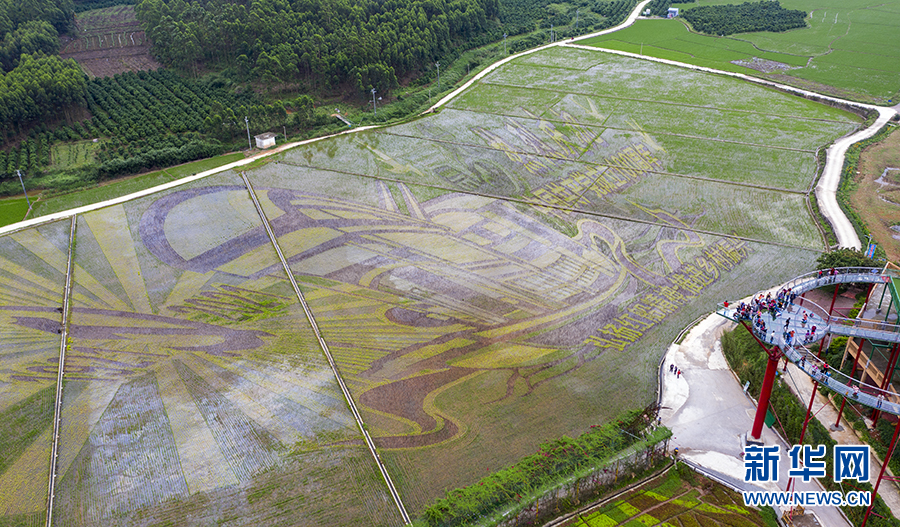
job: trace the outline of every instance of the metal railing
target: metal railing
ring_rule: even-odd
[[[777,310],[770,320],[771,311],[759,310],[763,321],[771,323],[773,332],[767,327],[765,332],[750,318],[751,331],[762,341],[779,347],[787,358],[814,380],[840,394],[864,405],[895,415],[900,415],[900,397],[894,390],[883,390],[877,386],[860,383],[838,370],[828,367],[805,347],[806,344],[820,340],[828,333],[888,342],[900,342],[900,325],[862,319],[854,319],[829,315],[827,310],[815,303],[805,299],[802,306],[790,305],[786,310]],[[759,292],[754,297],[764,296],[773,291],[789,289],[798,295],[810,290],[834,284],[851,283],[886,283],[895,278],[900,278],[900,272],[875,268],[847,267],[808,273],[797,277],[771,290]],[[805,310],[810,316],[806,322],[799,322],[802,329],[817,325],[816,333],[809,339],[798,337],[788,342],[784,335],[792,328],[798,328],[797,316]],[[737,313],[738,303],[722,303],[717,304],[716,313],[735,322],[742,320]],[[779,336],[779,324],[785,323],[784,329]],[[789,326],[787,312],[792,319]]]

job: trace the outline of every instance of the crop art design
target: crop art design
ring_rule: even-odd
[[[749,254],[745,243],[724,238],[705,242],[676,216],[662,211],[646,211],[666,227],[649,226],[645,229],[654,240],[653,262],[631,255],[628,243],[606,222],[582,218],[575,221],[577,234],[571,238],[535,219],[535,208],[530,215],[503,201],[453,193],[419,203],[410,188],[399,183],[404,213],[385,182],[375,183],[376,200],[364,202],[287,189],[261,188],[275,233],[348,382],[364,407],[396,421],[402,433],[390,433],[390,426],[375,432],[381,448],[407,448],[436,444],[454,437],[463,426],[427,403],[428,398],[455,382],[483,371],[500,370],[527,383],[527,394],[543,383],[578,368],[607,351],[622,352],[641,335],[740,263]],[[172,210],[199,198],[192,190],[173,194],[154,203],[141,218],[140,231],[145,245],[164,263],[194,273],[241,269],[242,277],[253,280],[284,274],[279,264],[269,261],[252,266],[253,254],[271,244],[260,226],[193,255],[182,254],[162,235]],[[605,195],[641,176],[636,169],[621,169],[596,195]],[[564,184],[547,185],[546,193],[561,196]],[[638,146],[617,155],[636,157],[647,150]],[[203,191],[229,193],[231,187],[210,188]],[[569,327],[576,322],[586,332],[580,334]],[[177,309],[199,309],[197,303]]]

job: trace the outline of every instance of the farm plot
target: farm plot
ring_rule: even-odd
[[[91,76],[104,77],[127,71],[136,71],[159,68],[160,64],[153,59],[149,52],[151,44],[135,17],[133,5],[122,5],[87,11],[76,15],[77,38],[67,41],[60,52],[61,57],[75,59]]]
[[[641,60],[609,55],[605,61],[586,70],[559,70],[557,75],[547,75],[545,70],[515,60],[496,70],[483,80],[484,84],[535,88],[539,90],[609,98],[710,107],[731,110],[743,110],[775,115],[837,120],[854,120],[847,112],[774,90],[739,80]],[[465,100],[468,105],[463,109],[491,111],[491,100],[475,97]],[[672,86],[686,86],[684,90],[672,90]],[[450,107],[462,106],[462,102],[453,102]],[[534,108],[539,113],[547,108]]]
[[[798,9],[808,12],[807,28],[778,33],[768,32],[745,33],[722,38],[691,33],[684,24],[670,20],[639,20],[629,28],[584,42],[594,45],[725,70],[760,76],[800,86],[815,82],[819,91],[882,103],[900,94],[900,52],[893,44],[896,34],[889,29],[900,23],[900,1],[853,0],[827,6],[808,0],[786,0],[781,4],[788,9]],[[753,57],[784,66],[762,71],[743,66]],[[687,4],[682,9],[690,9],[693,5]],[[697,5],[723,2],[701,2]]]
[[[813,264],[821,241],[806,211],[803,193],[814,175],[814,148],[854,128],[859,119],[847,113],[723,79],[640,64],[641,78],[627,70],[632,61],[610,58],[583,71],[558,68],[560,79],[545,75],[538,53],[529,56],[530,65],[515,62],[487,77],[483,84],[435,116],[404,125],[295,149],[248,174],[257,188],[266,189],[266,206],[295,274],[410,510],[419,510],[446,489],[463,485],[534,450],[541,441],[582,431],[585,426],[650,401],[659,354],[678,331],[716,298],[742,296]],[[693,139],[667,129],[659,103],[620,98],[616,93],[638,93],[649,101],[662,99],[662,89],[684,95],[688,86],[717,92],[716,105],[699,110],[687,94],[679,108],[713,112],[737,131],[748,116],[760,145]],[[760,105],[755,111],[733,112],[723,92]],[[711,233],[720,233],[795,245],[786,261],[784,248]],[[783,168],[768,176],[767,165],[790,162],[801,174]],[[699,137],[711,137],[722,124],[697,127]],[[715,162],[724,157],[744,159],[744,165]],[[773,269],[772,261],[787,262],[791,270]],[[543,85],[528,92],[523,85],[533,80]],[[516,77],[519,87],[496,81]],[[805,149],[772,148],[783,142]],[[573,93],[572,83],[593,91]],[[488,99],[504,101],[495,112]],[[651,310],[653,301],[671,311]],[[614,77],[598,71],[624,70]],[[686,174],[673,173],[673,167],[685,167]]]
[[[652,399],[657,350],[709,302],[735,287],[748,292],[757,286],[748,278],[764,269],[780,249],[686,231],[687,223],[672,214],[653,211],[665,226],[606,219],[456,192],[438,192],[415,184],[333,174],[306,167],[272,163],[249,172],[255,186],[266,191],[267,210],[273,211],[273,225],[324,336],[410,509],[419,510],[444,489],[464,484],[484,473],[508,464],[550,438],[581,432],[587,423],[598,422]],[[672,317],[659,324],[638,317],[649,315],[646,299],[676,293]],[[816,252],[798,250],[794,262],[804,268],[812,263]],[[701,264],[711,273],[695,282],[686,277]],[[370,151],[355,147],[362,164]],[[644,320],[642,327],[623,326],[629,320]],[[567,407],[565,418],[551,409]]]
[[[59,143],[51,145],[51,166],[58,168],[77,168],[94,162],[101,145],[99,141],[86,140],[70,143]]]
[[[370,456],[361,445],[361,435],[281,267],[240,178],[230,172],[166,194],[85,214],[78,223],[69,349],[62,411],[56,515],[61,525],[117,525],[149,518],[162,522],[191,515],[201,525],[239,516],[249,525],[274,516],[294,525],[301,516],[308,525],[366,522],[375,525],[396,525],[399,520]],[[328,489],[328,507],[321,506],[323,489]]]
[[[746,527],[769,525],[758,510],[744,506],[740,495],[684,468],[676,468],[604,506],[576,516],[563,524],[567,527],[612,527],[622,525],[727,525]]]
[[[812,267],[819,245],[799,191],[813,174],[790,177],[784,171],[750,186],[741,174],[720,175],[710,149],[720,142],[676,136],[646,110],[631,95],[659,101],[664,87],[692,105],[692,89],[720,92],[709,110],[730,118],[727,92],[739,103],[771,101],[772,130],[757,145],[727,144],[746,159],[781,160],[762,154],[779,140],[808,145],[802,156],[857,122],[852,115],[723,79],[601,55],[596,64],[581,50],[571,50],[586,69],[538,66],[539,52],[484,79],[501,98],[513,71],[543,85],[533,100],[517,85],[513,92],[520,102],[494,114],[487,101],[470,98],[472,110],[458,105],[410,124],[304,145],[248,173],[287,260],[403,499],[414,514],[443,493],[511,463],[550,439],[580,433],[589,426],[653,401],[658,359],[678,332],[717,301],[756,293],[760,283],[777,283]],[[71,355],[66,364],[57,515],[67,524],[163,523],[190,516],[203,525],[239,516],[241,523],[399,524],[399,518],[290,287],[239,177],[230,171],[155,196],[85,214],[78,222]],[[793,138],[787,115],[815,123]],[[632,123],[616,112],[623,103],[634,113]],[[564,64],[560,50],[552,50],[548,63]],[[44,322],[38,329],[51,335],[55,328]],[[610,115],[624,125],[609,128]],[[683,165],[691,174],[672,172]]]
[[[900,235],[900,187],[900,134],[895,130],[881,142],[867,147],[860,156],[859,173],[856,177],[856,183],[851,193],[851,202],[855,210],[860,211],[868,229],[872,234],[875,242],[885,249],[889,261],[897,261],[900,257],[900,244],[897,240]]]
[[[63,221],[19,232],[0,238],[0,331],[0,524],[26,524],[46,518],[46,510],[54,402],[56,392],[60,342],[60,336],[57,332],[62,316],[58,309],[62,302],[67,258],[66,254],[70,223]]]

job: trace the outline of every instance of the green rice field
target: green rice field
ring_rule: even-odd
[[[11,198],[0,200],[0,226],[15,223],[23,220],[28,209],[28,204],[26,199],[23,197],[21,198]]]
[[[123,196],[160,185],[240,160],[245,157],[243,153],[239,152],[214,157],[171,167],[158,171],[109,182],[92,188],[44,198],[37,200],[31,217],[37,217]],[[11,221],[4,224],[14,223]]]
[[[745,507],[740,495],[701,476],[691,474],[687,468],[674,469],[598,508],[579,514],[562,524],[566,527],[603,527],[653,525],[724,525],[745,527],[778,525],[773,513],[770,509],[771,517],[767,518],[758,510]]]
[[[826,3],[808,0],[783,0],[782,7],[808,11],[807,27],[779,33],[765,32],[736,34],[726,37],[709,36],[691,32],[682,20],[640,20],[628,28],[581,43],[730,71],[760,76],[818,91],[883,104],[894,105],[900,97],[900,49],[896,45],[896,28],[900,20],[900,1],[876,2],[869,0],[854,0]],[[729,3],[716,0],[700,0],[693,4],[681,4],[678,8],[685,10],[701,5]],[[768,63],[753,63],[754,58]]]
[[[860,126],[860,116],[738,81],[581,49],[553,48],[506,64],[438,113],[406,124],[319,141],[284,152],[246,172],[285,259],[336,364],[336,377],[303,310],[240,175],[231,170],[133,201],[78,215],[74,241],[66,221],[0,236],[0,277],[17,288],[0,288],[0,315],[15,332],[0,340],[0,413],[29,425],[10,437],[19,445],[0,461],[0,497],[27,492],[31,500],[0,517],[0,522],[41,516],[47,491],[47,394],[56,387],[61,299],[68,246],[74,244],[72,303],[66,355],[54,524],[75,526],[166,523],[308,525],[399,525],[400,516],[338,383],[344,382],[383,463],[413,519],[436,498],[534,452],[542,442],[583,430],[655,401],[658,361],[676,334],[722,299],[740,297],[810,270],[824,243],[806,207],[806,191],[815,177],[817,149]]]

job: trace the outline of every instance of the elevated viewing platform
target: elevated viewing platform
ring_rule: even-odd
[[[884,390],[879,387],[858,382],[817,358],[806,346],[821,340],[828,334],[858,338],[895,345],[900,342],[900,325],[896,324],[900,310],[898,291],[899,272],[889,269],[851,267],[818,271],[802,275],[772,290],[758,293],[748,302],[723,302],[718,305],[716,313],[725,318],[746,324],[760,341],[780,349],[784,356],[816,381],[857,402],[896,415],[900,415],[900,396],[892,390]],[[837,284],[858,284],[883,285],[882,301],[886,292],[890,293],[887,309],[882,313],[881,305],[874,311],[864,306],[860,313],[874,312],[884,316],[882,321],[862,317],[852,318],[841,317],[807,299],[802,299],[802,306],[799,297],[808,291]]]

